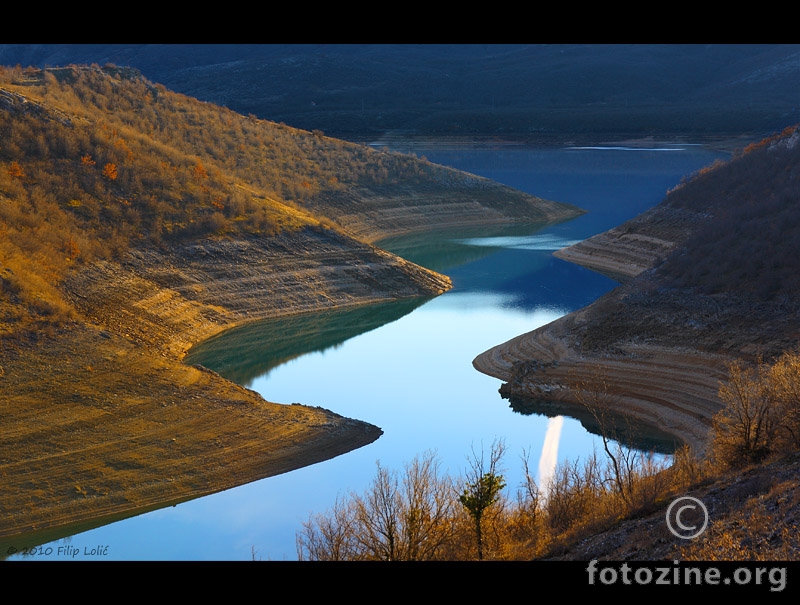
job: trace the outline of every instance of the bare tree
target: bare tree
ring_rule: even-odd
[[[439,460],[434,452],[429,451],[405,466],[402,477],[377,463],[377,474],[363,495],[352,495],[343,499],[338,499],[333,509],[326,514],[310,517],[297,537],[299,559],[315,560],[436,560],[454,536],[454,490],[450,478],[441,474]]]
[[[303,525],[303,529],[296,537],[298,560],[331,561],[348,561],[364,559],[363,552],[355,538],[355,519],[354,510],[349,499],[338,496],[333,507],[327,514],[319,514],[311,516]]]
[[[605,489],[597,457],[594,453],[581,463],[577,460],[563,462],[557,466],[545,494],[544,508],[549,528],[556,534],[563,533],[577,525],[592,520],[593,515],[603,514],[596,507]]]
[[[769,371],[769,385],[778,409],[778,414],[780,421],[778,429],[781,434],[781,445],[786,449],[795,451],[800,449],[800,354],[787,352],[782,355],[772,366]]]
[[[733,466],[743,463],[759,462],[769,455],[773,447],[778,425],[777,408],[774,389],[769,387],[769,368],[760,361],[755,369],[747,369],[738,363],[729,364],[729,379],[720,385],[719,396],[726,406],[713,417],[712,453],[720,462]]]
[[[529,458],[531,452],[524,450],[521,457],[523,468],[523,481],[517,488],[515,505],[511,510],[509,521],[509,528],[511,540],[517,551],[531,555],[535,553],[540,540],[543,498],[542,490],[538,486],[530,469]]]
[[[634,505],[636,481],[642,469],[651,466],[642,452],[622,445],[626,438],[631,439],[634,434],[630,421],[625,419],[623,431],[618,428],[618,417],[612,417],[612,410],[618,406],[619,394],[600,367],[596,367],[589,379],[573,381],[572,390],[579,403],[590,413],[596,424],[610,472],[606,480],[612,487],[612,491],[628,506]]]
[[[355,511],[356,538],[368,558],[391,561],[401,559],[401,511],[402,507],[396,474],[382,467],[378,461],[376,476],[373,480],[371,486],[363,496],[354,496],[353,503]]]
[[[573,381],[572,390],[577,400],[592,416],[601,440],[607,464],[602,468],[598,466],[602,476],[602,485],[607,486],[612,494],[621,501],[622,508],[630,510],[653,505],[661,494],[667,489],[668,478],[662,473],[668,466],[653,457],[651,452],[646,452],[624,444],[636,442],[637,431],[629,418],[613,411],[620,408],[621,394],[604,373],[602,367],[597,366],[587,379]]]
[[[405,559],[410,560],[432,560],[451,539],[454,531],[454,490],[451,479],[441,474],[439,462],[431,452],[421,458],[415,458],[405,469],[403,488],[403,525],[406,548]]]
[[[527,516],[531,527],[535,527],[537,523],[542,501],[542,493],[531,472],[529,462],[530,452],[523,450],[522,459],[524,478],[524,482],[519,488],[517,494],[517,506],[518,510]]]

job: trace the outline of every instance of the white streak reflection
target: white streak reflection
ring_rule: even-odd
[[[685,148],[680,146],[672,147],[639,147],[617,146],[572,146],[565,149],[578,150],[596,150],[627,151],[685,151]]]
[[[561,415],[549,419],[544,441],[538,469],[541,494],[546,498],[548,491],[558,463],[558,450],[564,419]]]
[[[541,234],[537,235],[515,236],[484,237],[455,240],[459,243],[472,246],[489,247],[530,250],[553,251],[576,244],[582,240],[564,238],[557,235],[549,234]]]

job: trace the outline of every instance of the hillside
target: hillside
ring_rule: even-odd
[[[800,168],[800,129],[792,126],[684,179],[659,205],[620,226],[555,253],[560,257],[615,277],[624,283],[587,307],[484,352],[473,361],[477,369],[505,381],[499,392],[523,413],[548,413],[551,409],[585,414],[586,397],[604,409],[657,426],[689,445],[706,469],[683,493],[700,499],[709,509],[712,524],[702,539],[685,542],[667,533],[664,520],[667,501],[560,540],[542,558],[553,560],[797,560],[798,483],[796,446],[780,451],[761,463],[725,465],[714,448],[712,418],[724,405],[719,386],[731,382],[730,364],[736,362],[749,369],[762,361],[772,365],[783,353],[797,354],[800,337],[800,292],[797,281],[800,270],[800,208],[797,197]],[[741,427],[754,409],[739,409]]]
[[[576,403],[571,386],[600,381],[612,386],[617,408],[669,431],[699,451],[703,451],[712,415],[722,407],[716,392],[731,360],[750,364],[761,358],[770,362],[784,352],[796,350],[800,332],[800,299],[797,281],[800,270],[797,180],[800,173],[800,135],[795,127],[746,148],[730,160],[704,169],[672,190],[660,205],[616,228],[556,253],[556,255],[624,280],[623,284],[591,305],[482,354],[473,362],[478,369],[505,381],[500,391],[514,403],[515,398]]]
[[[67,313],[64,302],[52,288],[53,279],[41,280],[42,266],[57,279],[70,267],[117,256],[131,245],[145,244],[158,248],[189,239],[271,235],[312,229],[324,233],[334,230],[369,241],[438,225],[552,221],[576,215],[580,210],[530,196],[474,176],[438,166],[409,155],[393,154],[242,116],[168,91],[141,78],[134,69],[110,67],[106,68],[4,69],[0,105],[3,110],[0,191],[8,201],[1,208],[6,231],[4,284],[37,317]]]
[[[1,389],[0,471],[5,489],[0,501],[0,543],[19,549],[142,511],[214,492],[339,455],[378,439],[381,429],[320,408],[271,403],[205,369],[181,363],[188,348],[226,328],[254,320],[383,301],[432,297],[450,288],[450,279],[373,246],[370,242],[391,234],[459,224],[499,224],[567,220],[580,210],[524,194],[474,176],[434,165],[414,156],[388,153],[249,117],[169,91],[128,68],[71,66],[44,70],[15,68],[0,69],[0,379]]]
[[[196,98],[228,107],[238,112],[353,141],[375,141],[387,136],[434,138],[525,140],[539,143],[586,140],[591,141],[648,137],[719,137],[762,136],[799,120],[800,46],[792,44],[0,44],[0,65],[64,66],[72,63],[125,65],[137,68],[150,80]]]

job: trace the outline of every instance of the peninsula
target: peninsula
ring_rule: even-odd
[[[666,431],[701,454],[706,447],[712,416],[723,406],[717,394],[732,362],[750,364],[762,359],[769,362],[796,349],[800,331],[798,231],[795,179],[800,161],[800,134],[795,126],[737,151],[728,162],[719,161],[684,180],[657,206],[622,225],[554,253],[558,256],[618,279],[621,285],[590,305],[482,353],[472,363],[478,370],[502,380],[501,395],[535,409],[538,402],[557,403],[580,413],[587,395],[602,394],[608,409]]]
[[[577,208],[527,195],[483,178],[436,165],[415,156],[382,151],[242,115],[165,89],[130,69],[96,65],[43,69],[1,68],[0,75],[0,375],[2,427],[0,434],[0,547],[3,553],[17,551],[116,520],[313,464],[375,441],[382,429],[319,407],[273,403],[205,368],[181,362],[189,347],[227,328],[262,319],[398,299],[436,296],[451,287],[450,279],[376,247],[373,242],[390,235],[459,226],[559,222],[581,214]]]

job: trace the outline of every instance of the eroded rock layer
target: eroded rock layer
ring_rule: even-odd
[[[699,451],[703,451],[711,416],[720,409],[717,393],[720,380],[726,376],[726,357],[687,349],[650,345],[630,345],[617,351],[615,355],[593,355],[580,352],[570,344],[570,339],[558,331],[561,326],[558,322],[520,336],[482,353],[473,362],[475,369],[504,381],[500,391],[504,397],[558,402],[575,406],[575,416],[586,415],[585,406],[607,407],[610,412],[631,418],[669,434]]]
[[[585,406],[594,404],[638,420],[670,434],[699,451],[704,451],[712,415],[720,409],[719,385],[742,343],[738,341],[725,343],[724,333],[731,327],[729,320],[742,314],[736,309],[727,309],[715,298],[660,291],[645,273],[684,241],[702,215],[661,205],[622,225],[553,254],[619,280],[625,284],[587,307],[482,353],[472,362],[477,370],[505,381],[500,390],[505,397],[518,397],[569,404],[585,414]]]
[[[435,296],[450,288],[449,278],[331,230],[306,229],[273,237],[203,240],[163,249],[135,249],[120,261],[100,260],[73,273],[62,287],[81,319],[29,342],[3,343],[0,371],[3,393],[3,431],[0,440],[0,467],[5,491],[0,503],[0,540],[4,552],[21,549],[154,508],[219,491],[318,462],[371,443],[382,434],[381,428],[316,407],[272,403],[206,369],[183,364],[181,360],[191,346],[228,327],[257,319],[406,298]]]

